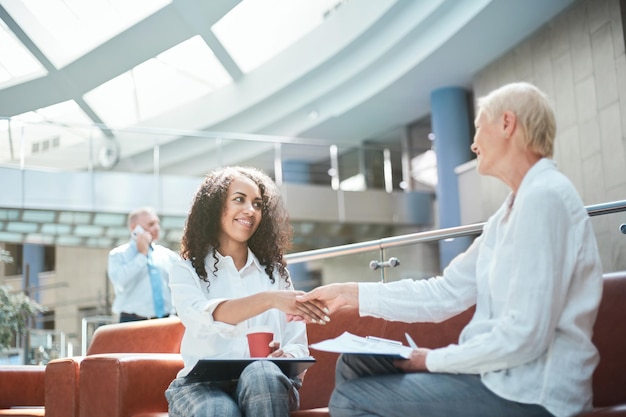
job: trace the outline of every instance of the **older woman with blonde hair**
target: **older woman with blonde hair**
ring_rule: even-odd
[[[461,333],[458,343],[437,349],[415,348],[408,360],[392,360],[388,358],[342,355],[338,361],[336,387],[329,403],[332,416],[462,416],[466,417],[571,416],[592,408],[592,375],[599,359],[591,338],[602,291],[601,264],[591,222],[576,189],[551,160],[556,130],[555,117],[547,96],[530,83],[512,83],[504,86],[479,99],[472,150],[477,155],[477,169],[480,174],[498,178],[512,190],[502,205],[488,220],[482,233],[465,252],[454,259],[440,277],[417,281],[405,280],[388,283],[349,283],[324,285],[297,299],[328,308],[332,313],[344,305],[358,307],[360,314],[407,322],[442,321],[476,305],[475,315]]]

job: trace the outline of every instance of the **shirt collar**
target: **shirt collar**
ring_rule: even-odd
[[[528,171],[525,175],[516,194],[510,192],[505,201],[505,204],[509,211],[511,210],[514,204],[517,195],[523,192],[526,184],[530,183],[542,172],[548,169],[552,169],[556,168],[556,164],[554,160],[544,157],[535,163]]]
[[[542,172],[548,169],[553,169],[557,166],[553,159],[546,158],[542,158],[533,165],[528,171],[522,180],[522,181],[518,190],[518,194],[525,186],[525,185],[533,181],[535,177],[536,177]]]
[[[248,254],[246,263],[241,270],[242,271],[254,265],[260,272],[265,272],[265,268],[254,254],[248,246]],[[232,258],[229,256],[225,256],[221,255],[218,251],[213,250],[212,252],[217,256],[218,261],[218,265],[226,259],[229,258],[232,263]],[[212,258],[212,254],[210,254],[208,258]]]

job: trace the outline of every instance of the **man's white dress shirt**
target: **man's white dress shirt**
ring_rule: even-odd
[[[115,297],[112,307],[112,311],[117,314],[123,312],[151,318],[156,316],[148,267],[148,256],[139,252],[135,241],[131,240],[127,243],[111,250],[108,259],[108,276],[114,287]],[[153,243],[152,257],[154,265],[159,269],[162,282],[161,288],[164,301],[165,311],[169,314],[176,313],[172,305],[170,290],[168,285],[169,271],[172,264],[180,259],[177,253],[163,246]]]

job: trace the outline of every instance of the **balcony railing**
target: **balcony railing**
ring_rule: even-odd
[[[391,248],[433,242],[467,236],[477,235],[481,233],[485,223],[474,224],[403,235],[344,245],[294,253],[285,256],[290,265],[295,264],[369,252],[378,251],[379,257],[372,261],[378,266],[385,265],[373,269],[380,269],[380,281],[386,281],[386,268],[395,266],[393,261],[386,260],[385,251]],[[617,201],[585,206],[590,217],[599,216],[626,211],[626,200]],[[626,235],[626,224],[616,224],[615,231]]]
[[[251,165],[264,170],[280,185],[285,182],[292,182],[325,185],[336,189],[382,189],[388,191],[410,187],[409,174],[403,167],[401,144],[395,142],[359,145],[342,142],[340,138],[336,142],[292,137],[209,131],[154,128],[113,128],[94,124],[88,125],[61,123],[34,122],[0,117],[0,166],[19,168],[76,171],[105,171],[162,175],[202,176],[213,168],[229,165]]]

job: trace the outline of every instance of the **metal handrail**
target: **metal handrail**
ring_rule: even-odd
[[[395,247],[459,237],[480,234],[485,223],[484,222],[467,225],[409,234],[356,243],[288,254],[285,257],[288,263],[292,264],[366,252],[374,250],[384,251],[384,249]],[[595,216],[626,211],[626,200],[610,202],[586,206],[589,216]]]

